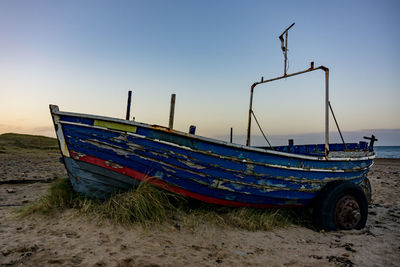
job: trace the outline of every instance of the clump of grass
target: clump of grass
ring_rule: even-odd
[[[280,227],[285,227],[296,222],[295,220],[294,213],[289,210],[283,209],[264,209],[244,207],[238,208],[223,207],[207,204],[200,204],[200,206],[193,209],[184,211],[182,217],[186,224],[192,229],[194,229],[205,222],[210,222],[218,226],[226,226],[253,231],[261,230],[268,231]]]
[[[188,200],[181,196],[157,188],[143,181],[137,188],[124,193],[114,195],[105,201],[87,198],[74,192],[68,179],[57,179],[51,186],[47,194],[34,203],[22,208],[20,214],[25,215],[39,214],[48,215],[63,211],[71,208],[77,210],[79,214],[95,219],[100,223],[105,221],[126,226],[130,226],[138,223],[144,226],[156,225],[166,222],[176,225],[183,225],[193,230],[203,224],[210,223],[220,227],[233,227],[252,231],[261,230],[268,231],[275,228],[284,227],[294,223],[303,224],[302,211],[294,211],[290,209],[273,209],[239,208],[224,207]]]
[[[280,209],[266,209],[244,208],[240,208],[233,210],[226,215],[226,220],[229,224],[229,225],[253,231],[260,230],[271,230],[277,227],[283,227],[289,225],[292,219]]]
[[[95,201],[95,200],[84,201],[80,208],[80,212],[83,214],[95,215],[100,221],[108,220],[112,222],[128,226],[137,223],[139,223],[146,226],[152,224],[165,222],[178,208],[172,203],[179,199],[183,199],[182,197],[157,188],[146,182],[142,182],[137,188],[124,193],[114,195],[104,202]]]
[[[177,208],[173,203],[179,199],[183,201],[183,197],[159,189],[146,182],[141,183],[137,188],[124,193],[114,195],[103,202],[99,200],[85,197],[75,192],[69,180],[60,178],[54,181],[46,194],[33,203],[22,208],[18,211],[21,216],[25,216],[34,214],[49,215],[72,208],[78,211],[79,213],[89,217],[96,217],[100,223],[106,220],[123,225],[132,225],[136,223],[146,225],[165,222]]]

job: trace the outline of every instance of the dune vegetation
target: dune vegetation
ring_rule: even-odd
[[[168,223],[178,228],[185,226],[191,229],[195,229],[203,223],[212,223],[219,226],[235,227],[252,231],[259,230],[269,230],[279,227],[284,227],[294,223],[302,223],[305,210],[277,209],[235,208],[218,206],[191,200],[155,187],[143,181],[137,188],[124,193],[116,194],[105,201],[87,198],[73,191],[72,187],[68,179],[62,178],[53,182],[47,193],[36,201],[18,210],[19,216],[29,216],[37,214],[47,216],[51,216],[69,209],[75,210],[77,215],[82,215],[94,219],[100,223],[105,221],[126,226],[140,224],[146,227]]]
[[[43,136],[33,135],[22,134],[10,133],[0,134],[0,150],[6,151],[4,150],[27,149],[51,150],[58,150],[58,143],[57,139]]]

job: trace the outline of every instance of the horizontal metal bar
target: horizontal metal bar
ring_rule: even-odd
[[[320,67],[314,68],[312,67],[306,70],[297,72],[295,73],[290,74],[281,76],[280,77],[274,78],[267,80],[262,80],[259,82],[255,82],[252,86],[253,89],[257,85],[270,82],[286,78],[302,74],[309,72],[310,72],[321,69],[325,71],[326,70],[329,68],[322,66],[318,66]]]
[[[329,130],[328,124],[329,126],[328,119],[328,109],[327,105],[328,105],[327,101],[329,101],[329,95],[328,91],[329,85],[328,78],[329,80],[329,69],[324,66],[320,66],[314,69],[314,62],[311,61],[310,68],[305,70],[290,74],[287,75],[286,73],[282,76],[266,80],[262,76],[261,81],[253,83],[251,87],[250,94],[250,100],[248,120],[247,134],[246,143],[246,147],[251,145],[250,141],[251,135],[251,116],[252,112],[253,96],[254,90],[257,85],[266,83],[282,79],[287,78],[317,70],[323,70],[325,73],[325,102],[326,106],[325,111],[325,125],[326,123],[325,130],[325,159],[328,160],[329,146],[328,148],[329,140],[328,132]]]

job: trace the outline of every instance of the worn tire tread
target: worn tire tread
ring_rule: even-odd
[[[364,228],[367,220],[368,214],[368,202],[363,189],[359,186],[353,183],[349,182],[341,182],[339,183],[333,183],[329,184],[322,189],[316,198],[314,202],[313,222],[315,227],[319,230],[325,230],[329,231],[341,229],[335,224],[334,217],[334,211],[337,203],[340,198],[348,194],[353,195],[356,199],[360,208],[361,216],[361,220],[354,229],[360,229]]]

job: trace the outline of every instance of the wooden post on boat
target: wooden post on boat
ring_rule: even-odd
[[[128,92],[128,96],[127,107],[126,120],[129,120],[130,119],[130,115],[131,101],[132,92],[130,89]]]
[[[170,111],[169,122],[169,128],[172,129],[173,129],[174,116],[175,104],[176,94],[172,94],[171,97]]]
[[[234,142],[233,141],[233,129],[231,126],[230,131],[230,143]]]

